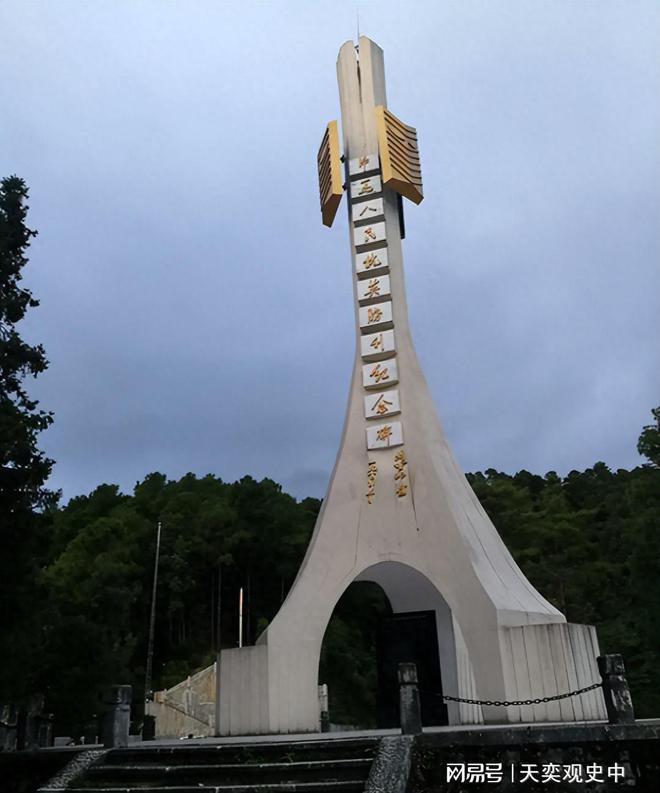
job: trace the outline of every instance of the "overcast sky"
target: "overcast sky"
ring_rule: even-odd
[[[356,8],[362,32],[384,48],[389,108],[418,131],[426,200],[418,207],[407,203],[404,252],[411,325],[420,358],[448,436],[463,469],[568,473],[604,461],[613,468],[637,466],[636,439],[660,398],[660,3],[631,0],[495,0],[443,2],[250,2],[139,0],[0,0],[0,175],[19,174],[31,188],[29,224],[38,231],[24,279],[42,303],[21,326],[26,338],[44,343],[51,366],[32,387],[43,408],[54,411],[55,423],[41,438],[41,447],[57,461],[50,483],[68,498],[110,481],[128,491],[148,473],[272,477],[296,496],[323,496],[340,439],[354,352],[352,285],[345,210],[330,231],[321,225],[315,160],[326,122],[340,115],[334,62],[342,42],[356,38]]]

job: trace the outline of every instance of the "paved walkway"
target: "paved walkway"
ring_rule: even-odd
[[[362,730],[336,731],[324,733],[278,734],[242,736],[208,737],[172,739],[159,739],[148,743],[152,745],[170,745],[174,744],[199,745],[294,742],[303,741],[323,741],[345,739],[376,738],[388,735],[400,735],[400,729]],[[491,724],[449,725],[424,728],[424,734],[452,734],[479,733],[497,731],[521,731],[527,733],[539,730],[594,727],[606,727],[608,722],[600,721]],[[660,719],[637,720],[636,725],[660,726]]]

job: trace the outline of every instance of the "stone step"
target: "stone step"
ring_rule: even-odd
[[[179,779],[187,784],[209,784],[264,783],[307,781],[340,781],[366,779],[373,760],[367,757],[353,759],[300,761],[292,762],[166,765],[162,764],[103,764],[92,766],[87,770],[84,779],[85,784],[93,784],[97,786],[113,784],[125,781],[135,785],[148,783],[173,784]]]
[[[40,793],[160,793],[362,793],[378,749],[378,738],[306,740],[301,741],[228,744],[199,743],[193,744],[149,744],[101,752],[89,752],[85,764],[79,764],[78,777],[75,767],[62,777],[62,787],[47,786]],[[71,780],[66,788],[64,779]]]
[[[192,785],[147,787],[140,785],[122,784],[118,786],[104,787],[86,787],[49,788],[49,793],[144,793],[148,791],[155,793],[364,793],[365,780],[346,780],[344,781],[294,782],[257,784],[215,785]]]
[[[143,746],[112,750],[104,757],[104,764],[123,765],[152,764],[169,765],[274,762],[302,761],[340,759],[356,759],[375,755],[377,739],[339,739],[335,740],[302,741],[289,743],[276,742],[253,744],[193,745],[183,745]]]

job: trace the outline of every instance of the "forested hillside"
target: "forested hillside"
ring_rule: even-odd
[[[229,485],[210,475],[199,479],[189,473],[177,482],[155,472],[136,485],[132,495],[121,494],[117,486],[105,484],[47,514],[50,540],[36,584],[39,605],[31,688],[46,692],[48,708],[56,714],[58,731],[78,731],[97,709],[97,693],[109,683],[132,682],[137,700],[142,698],[157,521],[163,522],[154,660],[154,689],[169,686],[212,661],[216,627],[218,565],[222,570],[222,645],[236,646],[238,588],[245,587],[247,604],[245,640],[252,643],[280,606],[302,560],[321,502],[313,498],[297,502],[269,479],[258,482],[248,477]],[[513,476],[491,470],[467,477],[526,575],[571,621],[597,624],[603,651],[621,652],[626,660],[638,716],[660,715],[660,476],[656,425],[647,427],[640,440],[640,450],[649,457],[649,465],[614,472],[602,463],[563,478],[551,472],[542,477],[522,470]],[[330,683],[333,721],[367,723],[372,720],[375,685],[374,637],[379,617],[388,607],[376,585],[353,585],[340,602],[327,633],[321,666],[321,680]]]

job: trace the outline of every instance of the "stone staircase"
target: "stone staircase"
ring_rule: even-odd
[[[363,793],[379,742],[374,738],[238,744],[154,744],[90,753],[88,765],[41,788],[40,793],[136,793],[147,791],[172,793]]]

